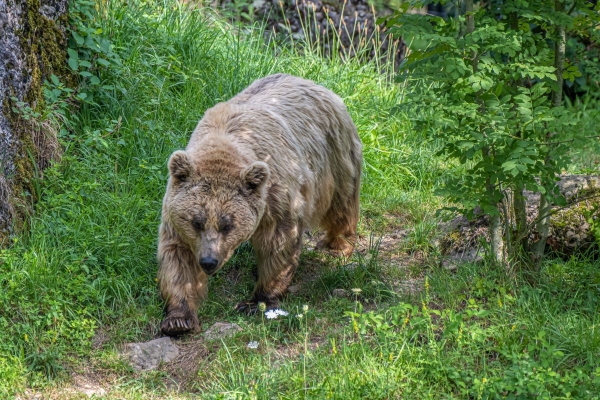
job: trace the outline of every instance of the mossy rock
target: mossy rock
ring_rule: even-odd
[[[580,189],[565,193],[569,206],[563,209],[556,207],[550,221],[550,234],[547,243],[553,250],[561,254],[571,254],[588,250],[592,247],[598,247],[598,238],[596,238],[592,229],[593,221],[600,221],[600,177],[586,177],[586,181],[581,181]]]
[[[561,255],[567,256],[588,251],[593,248],[598,248],[599,242],[594,234],[591,221],[600,221],[600,176],[569,175],[562,178],[556,183],[567,202],[566,206],[553,208],[550,220],[550,230],[547,244],[549,249]],[[460,257],[465,254],[467,259],[480,255],[482,246],[489,242],[489,219],[476,210],[474,219],[470,220],[463,216],[459,216],[448,223],[444,224],[441,230],[443,232],[438,242],[439,251],[445,256]],[[537,208],[539,204],[539,194],[525,192],[528,225],[533,223],[537,215]],[[537,240],[537,232],[531,231],[529,237],[530,242]]]

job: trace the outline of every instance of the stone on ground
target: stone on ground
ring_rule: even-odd
[[[130,343],[125,346],[126,355],[129,357],[131,364],[136,371],[144,371],[156,369],[161,363],[167,363],[175,359],[179,354],[178,347],[173,343],[169,337],[165,337],[142,343]]]
[[[207,340],[211,340],[220,339],[232,336],[236,334],[237,332],[242,331],[242,328],[238,325],[234,323],[227,323],[217,322],[205,331],[204,335]]]
[[[287,290],[289,293],[294,294],[298,293],[301,289],[301,285],[292,285],[294,286],[289,286]]]
[[[344,289],[333,289],[332,294],[333,297],[342,298],[347,297],[348,295],[347,291]]]

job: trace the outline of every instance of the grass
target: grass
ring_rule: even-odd
[[[500,267],[484,264],[464,265],[452,271],[440,267],[431,243],[438,223],[435,211],[444,203],[431,192],[440,175],[456,172],[435,158],[435,147],[406,115],[389,113],[411,89],[393,85],[378,63],[324,58],[310,47],[279,47],[264,44],[261,29],[232,27],[207,10],[188,8],[172,0],[158,2],[109,0],[102,3],[101,27],[121,57],[123,65],[103,71],[103,89],[95,92],[95,103],[85,103],[69,120],[69,130],[61,138],[65,151],[62,162],[46,171],[40,186],[40,199],[28,233],[14,239],[13,246],[0,254],[0,397],[20,395],[65,398],[75,397],[80,379],[105,389],[105,398],[410,398],[563,398],[593,398],[600,390],[598,306],[600,299],[600,263],[596,260],[548,260],[536,288],[519,278],[509,278]],[[360,132],[365,150],[362,195],[361,252],[346,263],[310,249],[309,243],[294,281],[301,288],[282,303],[291,316],[274,320],[238,315],[232,307],[252,291],[254,262],[250,247],[243,246],[224,270],[211,279],[209,298],[198,313],[204,330],[219,320],[240,324],[244,331],[221,341],[206,341],[201,335],[177,341],[183,354],[180,360],[149,373],[136,373],[118,356],[123,343],[155,338],[163,309],[156,285],[156,241],[160,207],[167,176],[166,161],[173,150],[184,147],[194,126],[207,108],[236,94],[254,80],[277,71],[309,78],[335,91],[344,99]],[[334,289],[346,289],[347,297],[332,297]],[[259,343],[257,350],[246,347],[251,340]]]

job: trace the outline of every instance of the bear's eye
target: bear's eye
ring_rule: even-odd
[[[226,233],[230,232],[233,228],[233,222],[231,217],[229,216],[222,216],[219,220],[219,226],[218,228],[220,233]]]
[[[200,231],[204,230],[205,222],[204,218],[203,218],[199,216],[195,216],[192,221],[192,225],[196,230]]]

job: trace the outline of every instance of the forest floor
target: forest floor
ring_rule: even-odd
[[[236,29],[207,10],[188,8],[175,1],[105,1],[98,23],[120,56],[122,64],[105,69],[93,98],[66,119],[60,138],[65,151],[61,162],[46,171],[36,194],[39,199],[27,233],[15,238],[11,248],[0,251],[0,397],[28,398],[184,399],[188,398],[243,399],[286,398],[378,399],[503,398],[596,398],[600,390],[600,261],[597,257],[547,258],[535,284],[486,260],[445,268],[436,245],[444,200],[433,193],[442,178],[459,173],[464,166],[447,164],[436,156],[437,144],[428,138],[430,126],[418,124],[413,116],[390,111],[420,86],[410,87],[392,82],[386,62],[322,58],[316,48],[303,44],[265,45],[260,29]],[[251,248],[245,244],[210,282],[208,299],[199,311],[202,333],[217,322],[236,323],[242,330],[230,337],[210,341],[201,333],[173,340],[181,352],[178,358],[151,371],[136,372],[123,354],[124,345],[159,338],[162,305],[156,282],[156,245],[161,203],[167,179],[166,161],[173,150],[184,147],[193,128],[206,109],[235,95],[256,79],[278,71],[309,78],[342,96],[357,126],[364,146],[364,172],[361,199],[360,241],[356,252],[347,261],[313,250],[317,233],[308,234],[293,288],[281,305],[290,315],[267,320],[264,315],[246,316],[235,312],[234,305],[252,293],[255,263]],[[598,155],[589,149],[574,149],[572,172],[598,173]],[[595,105],[576,103],[583,121]]]

